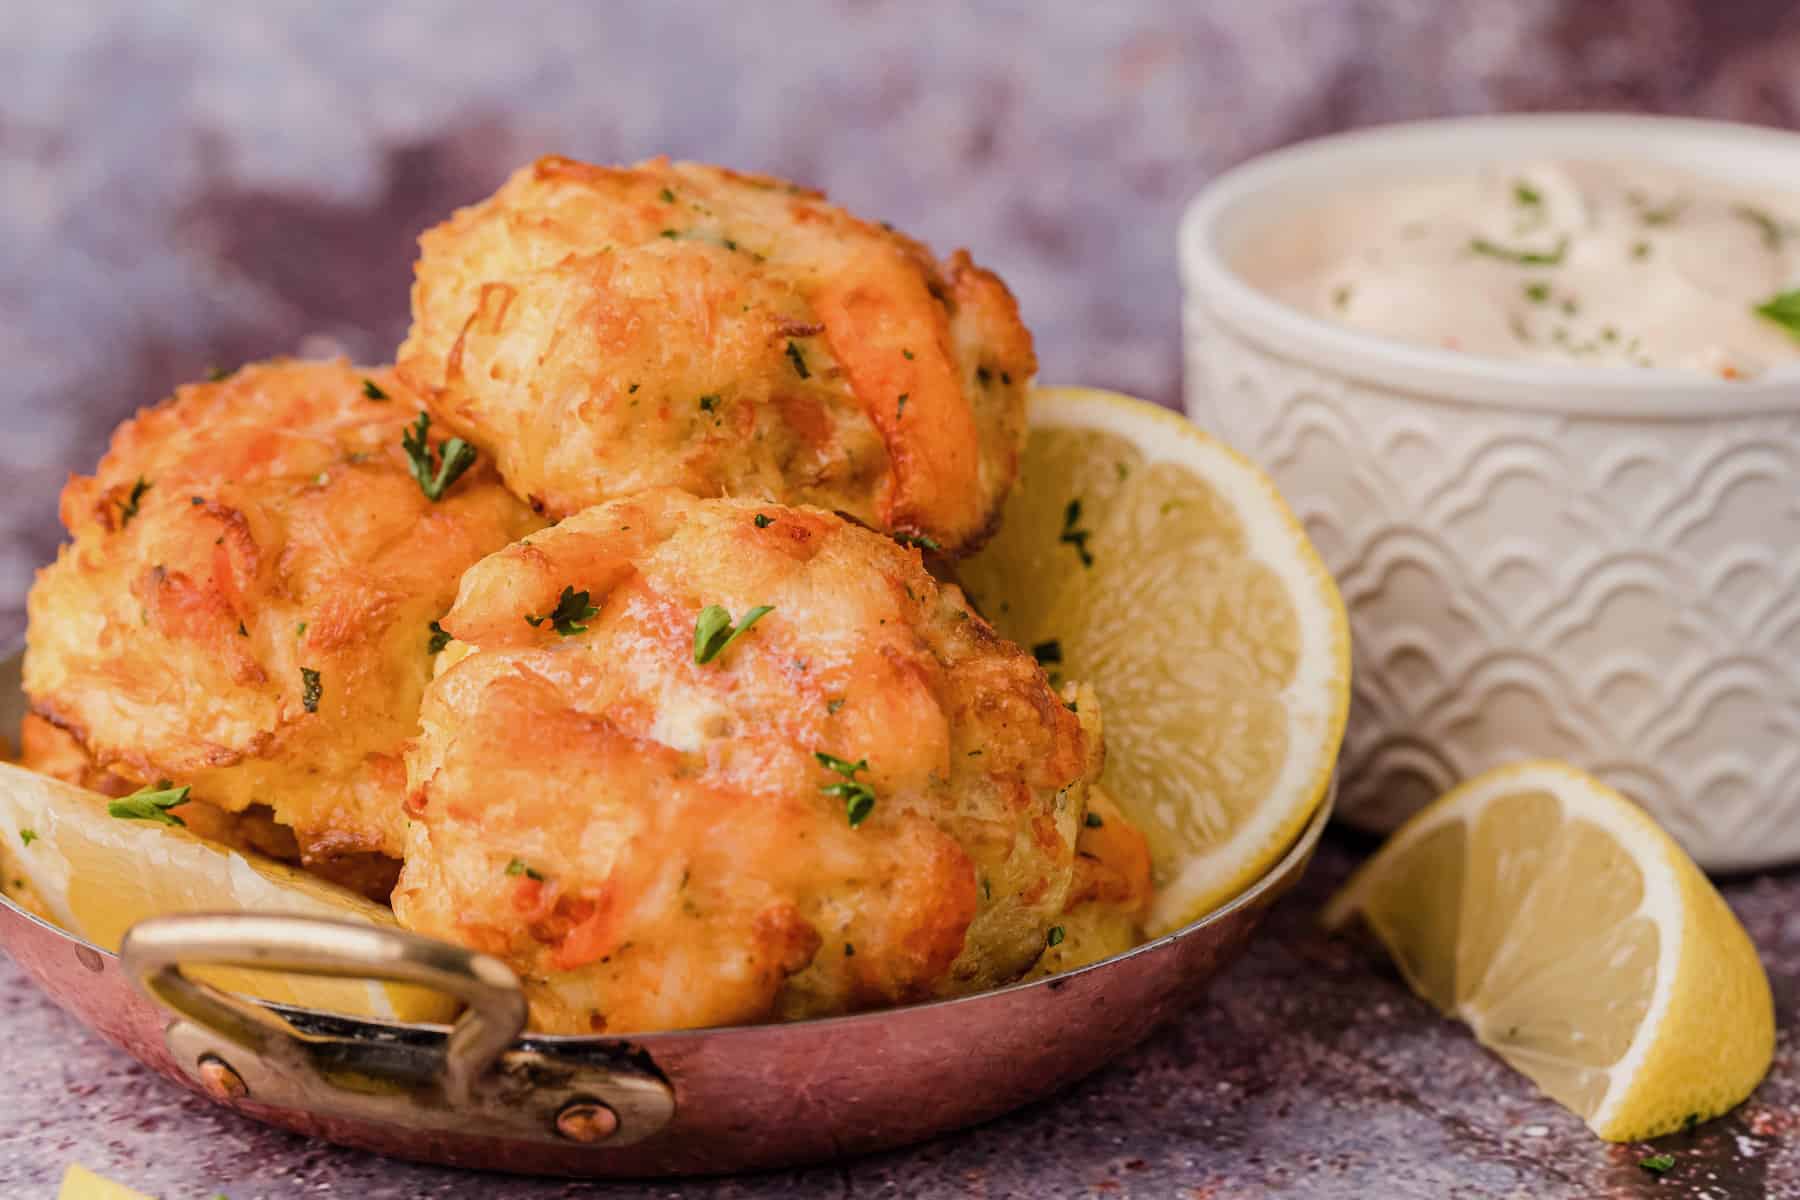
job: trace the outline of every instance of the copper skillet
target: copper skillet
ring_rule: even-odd
[[[237,913],[153,917],[133,927],[116,957],[0,899],[0,945],[64,1008],[154,1070],[260,1121],[350,1146],[421,1161],[508,1172],[592,1177],[711,1173],[789,1165],[894,1147],[987,1120],[1053,1092],[1109,1062],[1196,1000],[1200,988],[1239,952],[1271,903],[1300,879],[1336,798],[1335,788],[1283,859],[1236,899],[1178,931],[1080,971],[958,999],[835,1019],[624,1037],[526,1035],[526,1002],[510,969],[493,958],[406,932],[317,919]],[[185,977],[183,964],[232,964],[322,975],[407,981],[442,989],[467,1005],[455,1027],[379,1022],[236,998]],[[0,663],[0,726],[15,729],[23,708],[17,653]]]

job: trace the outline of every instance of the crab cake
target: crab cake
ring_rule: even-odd
[[[862,221],[815,193],[778,179],[659,159],[617,169],[547,157],[517,172],[492,198],[460,211],[421,238],[410,333],[399,352],[399,371],[451,428],[494,456],[510,488],[553,517],[665,484],[702,496],[738,496],[825,507],[891,533],[927,539],[952,556],[977,544],[993,526],[1016,471],[1024,430],[1026,388],[1036,369],[1032,341],[1003,282],[959,252],[940,265],[923,245],[884,226]]]
[[[457,637],[423,703],[422,732],[408,755],[410,841],[394,907],[404,925],[502,956],[524,977],[536,1028],[562,1032],[636,1032],[828,1014],[979,990],[1015,978],[1038,958],[1075,882],[1075,845],[1101,752],[1092,694],[1059,699],[1032,656],[1002,639],[911,550],[820,509],[699,498],[664,489],[589,509],[472,567],[443,626]]]
[[[464,568],[542,524],[500,484],[491,465],[440,445],[415,476],[419,406],[387,371],[361,371],[343,363],[278,362],[244,368],[223,381],[188,386],[119,427],[94,476],[72,478],[61,496],[61,515],[72,539],[31,589],[24,684],[34,712],[73,735],[97,771],[137,785],[167,779],[191,786],[193,799],[233,812],[261,803],[293,832],[302,861],[359,878],[358,859],[402,852],[404,773],[402,742],[416,729],[419,701],[431,670],[435,620],[448,610]]]

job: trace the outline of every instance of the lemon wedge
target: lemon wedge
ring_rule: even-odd
[[[1324,911],[1325,924],[1337,929],[1360,917],[1386,948],[1413,989],[1443,1012],[1464,1021],[1479,1040],[1610,1142],[1647,1139],[1726,1112],[1748,1095],[1770,1066],[1774,1036],[1771,988],[1747,934],[1708,880],[1672,839],[1636,805],[1566,763],[1541,762],[1494,770],[1458,787],[1413,817],[1358,871]]]
[[[1280,858],[1320,803],[1339,749],[1349,698],[1349,633],[1341,596],[1300,526],[1268,479],[1237,454],[1173,412],[1127,396],[1086,389],[1041,389],[1031,395],[1031,429],[1016,486],[995,539],[962,568],[962,582],[1000,632],[1035,651],[1051,674],[1091,683],[1108,718],[1105,787],[1144,832],[1152,847],[1157,895],[1146,929],[1153,936],[1184,925],[1240,892]]]
[[[152,1200],[151,1197],[101,1176],[77,1164],[70,1164],[66,1169],[57,1194],[57,1200]]]
[[[395,926],[390,910],[282,863],[208,842],[181,828],[109,816],[108,798],[8,764],[0,764],[0,868],[10,896],[38,915],[107,950],[116,951],[128,927],[147,916],[187,912],[276,912],[355,920]],[[274,1001],[353,1015],[409,1021],[446,1021],[455,1014],[457,1004],[445,996],[412,986],[210,967],[195,969],[195,975],[224,988]]]

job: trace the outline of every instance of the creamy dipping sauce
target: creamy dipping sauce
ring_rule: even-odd
[[[1676,170],[1617,162],[1547,161],[1498,166],[1467,174],[1396,181],[1375,187],[1348,189],[1260,242],[1238,267],[1256,285],[1303,310],[1381,336],[1495,358],[1612,367],[1678,368],[1740,379],[1800,357],[1800,197],[1754,192]]]

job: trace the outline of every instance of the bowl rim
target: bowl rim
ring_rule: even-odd
[[[1381,170],[1443,170],[1446,164],[1551,154],[1617,160],[1628,158],[1751,179],[1778,160],[1791,161],[1795,195],[1800,196],[1800,133],[1723,121],[1616,113],[1549,113],[1489,115],[1393,123],[1307,140],[1250,159],[1216,176],[1187,204],[1177,232],[1178,260],[1191,319],[1194,308],[1275,357],[1439,403],[1636,420],[1714,420],[1724,416],[1800,414],[1800,362],[1782,364],[1747,380],[1727,381],[1673,369],[1632,370],[1523,362],[1489,358],[1379,337],[1302,311],[1261,290],[1229,265],[1227,222],[1277,196],[1290,196]]]

